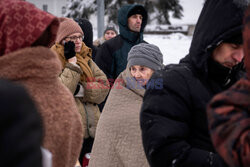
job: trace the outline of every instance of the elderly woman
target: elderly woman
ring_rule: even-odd
[[[100,113],[99,109],[97,105],[103,101],[107,95],[109,90],[109,84],[105,74],[101,71],[91,58],[92,54],[92,50],[86,46],[82,39],[84,38],[84,34],[81,28],[73,19],[65,18],[61,18],[61,22],[58,31],[55,45],[52,46],[52,50],[54,50],[58,55],[63,67],[60,76],[61,81],[66,85],[74,96],[79,111],[82,116],[83,127],[84,131],[78,133],[84,133],[84,138],[86,139],[90,137],[95,138],[95,132]]]
[[[127,67],[119,76],[116,80],[112,88],[99,121],[97,128],[96,136],[93,147],[90,160],[90,167],[103,166],[103,167],[118,166],[136,167],[143,166],[149,166],[145,156],[142,144],[140,127],[139,122],[139,115],[142,102],[146,87],[147,88],[160,88],[158,80],[157,82],[149,80],[154,71],[159,70],[163,68],[163,58],[162,54],[157,46],[150,44],[141,43],[141,44],[134,46],[130,51],[128,55],[128,63]]]

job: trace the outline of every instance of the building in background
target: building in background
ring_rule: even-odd
[[[65,8],[67,0],[26,0],[26,1],[31,3],[35,5],[37,7],[42,10],[50,13],[58,17],[64,16],[62,15],[66,12],[66,8]]]

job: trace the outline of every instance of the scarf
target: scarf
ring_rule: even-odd
[[[77,63],[80,67],[82,69],[83,73],[81,76],[81,81],[84,82],[88,81],[92,81],[94,80],[94,76],[92,71],[88,63],[91,58],[92,50],[89,48],[83,43],[82,42],[82,47],[80,53],[76,53]],[[61,60],[63,68],[65,68],[67,61],[64,55],[64,46],[60,44],[56,43],[51,49],[57,52],[58,55],[60,60]]]

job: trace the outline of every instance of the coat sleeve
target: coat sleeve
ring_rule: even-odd
[[[250,90],[249,85],[250,85],[249,81],[244,80],[240,80],[237,84],[228,90],[214,97],[208,106],[207,111],[210,130],[211,135],[213,143],[216,149],[226,162],[232,166],[240,166],[245,167],[249,166],[250,162],[250,118],[249,114],[250,98],[249,92]]]
[[[84,88],[84,94],[83,101],[88,102],[99,104],[105,99],[109,91],[109,84],[108,80],[106,76],[103,72],[95,63],[93,60],[90,60],[89,63],[90,66],[94,75],[94,81],[90,81],[82,83]]]
[[[114,69],[113,71],[114,66],[113,61],[113,57],[111,49],[110,50],[107,42],[105,42],[105,43],[101,45],[99,49],[97,51],[96,58],[95,56],[95,61],[98,66],[106,75],[108,79],[114,79]]]
[[[153,74],[151,81],[156,81],[163,77],[162,82],[158,88],[148,89],[145,94],[140,117],[140,121],[142,132],[143,145],[148,161],[152,167],[173,166],[177,166],[188,167],[192,166],[199,167],[209,166],[209,163],[213,163],[217,166],[220,166],[217,161],[219,161],[218,155],[198,148],[193,148],[187,141],[190,134],[190,126],[192,105],[189,93],[189,88],[184,77],[177,72],[173,71],[169,72],[161,71]]]
[[[67,63],[61,74],[60,73],[59,78],[62,82],[72,93],[73,95],[77,87],[77,85],[80,81],[80,75],[82,74],[82,70],[78,67],[70,63]]]

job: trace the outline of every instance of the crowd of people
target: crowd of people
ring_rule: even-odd
[[[24,167],[114,167],[161,167],[165,166],[180,167],[250,167],[250,118],[249,114],[250,94],[250,56],[250,8],[248,0],[206,0],[196,25],[189,52],[178,64],[163,65],[163,56],[158,46],[143,40],[144,29],[147,24],[148,14],[144,6],[137,4],[126,4],[119,9],[118,16],[119,34],[115,25],[108,24],[101,38],[93,41],[93,28],[91,22],[83,17],[75,19],[63,17],[59,18],[37,8],[28,2],[20,0],[0,0],[0,84],[1,102],[0,122],[0,166]]]

